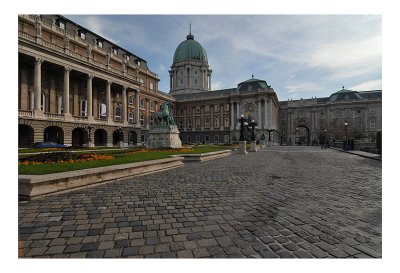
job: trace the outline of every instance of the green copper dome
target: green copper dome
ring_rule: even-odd
[[[199,60],[208,63],[206,51],[205,50],[198,42],[194,40],[194,35],[190,34],[186,36],[186,40],[180,43],[175,51],[173,59],[173,64],[183,61],[192,60]]]

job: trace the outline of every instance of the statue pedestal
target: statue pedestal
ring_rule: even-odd
[[[250,148],[249,152],[257,152],[257,150],[256,141],[251,141],[250,144],[251,145]]]
[[[160,125],[150,128],[150,129],[146,147],[150,149],[165,148],[181,148],[182,146],[181,139],[180,141],[179,135],[179,131],[176,125]]]
[[[239,141],[239,146],[238,153],[241,154],[247,154],[248,152],[246,150],[246,141]]]

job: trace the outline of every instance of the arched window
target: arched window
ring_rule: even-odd
[[[121,120],[122,112],[121,114],[122,110],[120,106],[116,106],[115,109],[115,119],[116,121],[120,121]]]

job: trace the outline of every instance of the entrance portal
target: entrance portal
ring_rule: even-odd
[[[299,125],[296,129],[295,141],[296,145],[305,145],[309,146],[310,144],[310,131],[308,127],[304,125]]]

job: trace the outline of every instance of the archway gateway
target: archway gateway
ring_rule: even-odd
[[[79,147],[81,147],[85,145],[87,141],[88,137],[88,135],[86,129],[82,128],[75,128],[72,132],[72,146]]]
[[[307,126],[303,125],[300,125],[296,127],[295,142],[296,145],[305,145],[309,146],[310,144],[310,130]]]
[[[106,146],[107,144],[107,132],[103,129],[97,129],[94,134],[94,142],[95,146]]]
[[[44,131],[44,142],[55,142],[60,144],[64,144],[64,133],[63,129],[57,126],[48,126]]]
[[[18,129],[18,147],[21,148],[29,148],[33,146],[34,136],[34,132],[32,127],[28,125],[23,124],[19,124]]]

